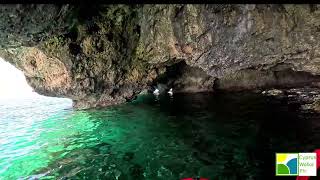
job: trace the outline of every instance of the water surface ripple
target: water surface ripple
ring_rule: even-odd
[[[78,111],[72,110],[70,100],[63,99],[42,97],[27,99],[0,101],[0,179],[95,179],[174,180],[184,177],[192,177],[201,176],[213,179],[261,179],[274,178],[274,152],[287,152],[310,151],[320,145],[319,120],[313,115],[299,113],[297,105],[289,105],[283,100],[267,99],[259,95],[238,93],[216,95],[201,93],[199,94],[175,94],[173,98],[165,95],[158,99],[148,95],[142,96],[133,102],[107,108]]]

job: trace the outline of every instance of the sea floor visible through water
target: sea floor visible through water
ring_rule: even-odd
[[[318,114],[311,112],[301,112],[299,104],[288,104],[286,99],[278,99],[254,93],[197,93],[195,94],[175,94],[171,97],[167,95],[160,95],[158,98],[152,95],[142,95],[132,102],[106,108],[73,111],[70,100],[65,99],[42,97],[5,101],[0,101],[0,179],[89,179],[124,180],[128,179],[137,180],[177,180],[182,178],[199,176],[214,179],[275,179],[275,152],[309,152],[320,147],[320,121]]]

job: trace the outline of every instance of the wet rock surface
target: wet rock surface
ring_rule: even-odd
[[[213,88],[232,90],[245,89],[293,87],[306,85],[319,82],[320,64],[320,9],[318,5],[160,5],[47,5],[3,5],[0,9],[0,56],[11,63],[24,72],[30,85],[40,94],[52,96],[67,97],[73,99],[75,108],[84,108],[100,106],[106,106],[122,103],[131,99],[142,91],[157,83],[159,77],[169,72],[171,67],[184,61],[186,67],[176,79],[172,79],[165,85],[187,92],[212,91]]]
[[[262,92],[263,95],[270,96],[281,99],[285,99],[290,104],[295,104],[299,105],[301,110],[306,112],[309,113],[311,112],[320,113],[320,90],[319,88],[309,87],[305,87],[301,88],[283,89],[276,89],[266,90]]]

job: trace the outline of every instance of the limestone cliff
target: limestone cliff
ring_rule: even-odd
[[[67,97],[73,99],[75,107],[81,108],[112,105],[130,100],[142,90],[162,81],[178,91],[209,91],[214,88],[231,89],[251,89],[272,86],[295,86],[301,84],[313,84],[319,81],[320,67],[320,5],[314,5],[131,5],[0,5],[0,56],[11,63],[24,72],[29,84],[40,94],[52,96]]]

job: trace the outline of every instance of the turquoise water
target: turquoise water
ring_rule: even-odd
[[[42,97],[5,101],[0,101],[0,179],[128,179],[167,180],[200,176],[212,179],[261,179],[274,177],[274,152],[309,151],[320,147],[320,124],[318,116],[314,114],[303,114],[298,112],[298,105],[290,105],[284,100],[268,99],[256,94],[247,94],[239,93],[214,95],[201,93],[202,94],[175,94],[172,98],[166,95],[156,98],[150,95],[141,96],[133,102],[117,106],[106,108],[77,111],[72,110],[70,100],[64,99]]]

